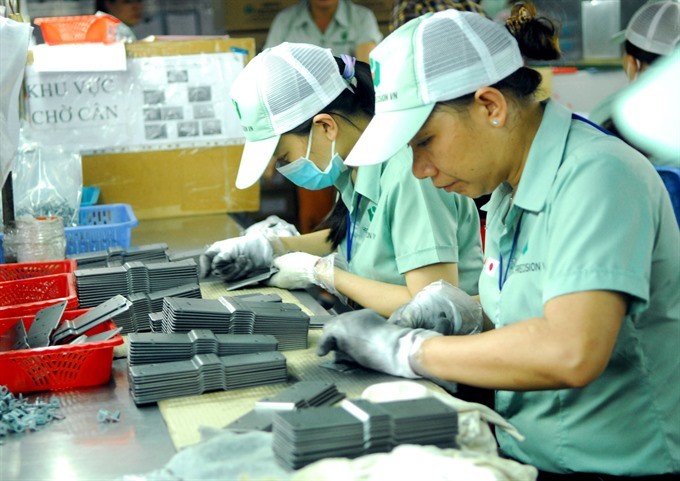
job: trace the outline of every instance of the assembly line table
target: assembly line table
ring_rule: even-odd
[[[89,481],[118,479],[125,475],[146,473],[163,467],[176,451],[157,404],[136,406],[128,392],[127,359],[122,358],[113,360],[112,377],[108,383],[101,386],[63,391],[38,393],[27,397],[31,401],[48,399],[55,394],[61,402],[60,412],[65,419],[48,423],[37,431],[4,436],[4,444],[0,446],[0,481]],[[302,291],[293,293],[304,306],[318,314],[327,312],[310,296]],[[120,410],[120,421],[116,423],[100,423],[97,419],[98,409]]]
[[[226,424],[220,415],[234,415],[252,407],[262,387],[231,391],[207,393],[202,396],[161,401],[161,409],[157,403],[136,407],[128,391],[127,358],[121,357],[113,360],[111,379],[107,384],[95,387],[53,392],[36,393],[28,396],[29,401],[49,399],[53,394],[59,398],[64,419],[52,422],[35,431],[5,436],[0,447],[0,481],[91,481],[120,479],[125,475],[145,474],[163,467],[178,450],[200,440],[197,434],[200,426],[219,428]],[[140,222],[132,236],[132,246],[165,242],[172,251],[179,252],[200,249],[215,241],[239,235],[242,228],[226,214],[219,214],[181,219],[164,219]],[[268,385],[280,390],[299,380],[329,380],[350,397],[357,397],[363,389],[376,382],[393,381],[399,379],[380,373],[361,369],[351,373],[338,373],[318,366],[327,359],[317,358],[313,351],[321,331],[310,331],[308,350],[285,351],[289,368],[289,384]],[[313,315],[323,315],[329,313],[306,291],[291,291],[295,301]],[[102,423],[96,419],[99,409],[120,410],[120,422]],[[180,438],[177,423],[190,433]],[[125,349],[116,348],[114,356],[125,356]],[[204,292],[212,290],[203,283],[201,287]],[[207,409],[217,406],[218,415]],[[420,381],[438,389],[431,382]]]

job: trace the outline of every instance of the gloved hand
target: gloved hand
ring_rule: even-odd
[[[321,257],[302,252],[293,252],[278,257],[273,261],[274,266],[280,270],[269,279],[269,285],[287,289],[303,289],[315,283],[314,274],[314,267]]]
[[[424,340],[433,337],[440,336],[439,333],[422,329],[412,329],[398,326],[389,323],[381,316],[372,310],[365,309],[342,314],[324,326],[323,332],[317,348],[317,355],[323,356],[332,351],[338,351],[365,367],[393,375],[408,378],[417,378],[427,374],[418,363],[416,357],[421,344]]]
[[[431,330],[447,335],[462,335],[482,332],[483,322],[482,306],[462,290],[443,280],[439,280],[427,286],[422,290],[408,303],[398,308],[388,319],[390,323],[415,329],[420,328]]]
[[[262,234],[255,233],[245,236],[228,239],[213,243],[199,258],[200,273],[203,278],[212,273],[219,276],[226,281],[233,281],[247,277],[257,270],[270,267],[273,260],[273,249],[269,240]]]
[[[341,294],[335,289],[334,280],[334,269],[336,266],[337,256],[333,254],[323,257],[316,256],[302,252],[294,252],[277,257],[274,261],[274,266],[278,268],[279,272],[273,275],[269,280],[269,284],[278,287],[288,289],[301,289],[306,288],[313,284],[317,285],[334,295],[340,298],[341,302],[346,302],[346,297]]]
[[[255,233],[259,233],[264,234],[268,237],[275,236],[279,237],[292,236],[296,236],[300,235],[296,227],[275,215],[271,215],[259,222],[253,224],[244,231],[242,235],[247,235]]]

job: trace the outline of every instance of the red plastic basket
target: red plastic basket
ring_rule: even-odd
[[[78,43],[97,42],[110,43],[115,41],[115,36],[117,25],[121,20],[109,15],[82,15],[80,16],[48,17],[44,18],[35,18],[34,23],[40,27],[45,42],[50,45],[72,43]]]
[[[66,273],[25,279],[14,281],[0,282],[0,317],[29,316],[35,314],[40,310],[63,301],[67,301],[66,310],[77,308],[78,302],[75,278],[73,274]]]
[[[73,273],[77,268],[77,262],[72,259],[61,261],[49,261],[28,263],[0,264],[0,282],[13,281],[50,275],[68,273]]]
[[[22,393],[47,390],[56,390],[99,385],[105,383],[110,379],[114,347],[123,343],[123,337],[119,334],[108,340],[75,345],[53,346],[4,352],[0,352],[0,385],[5,385],[14,393]],[[117,328],[111,319],[89,330],[86,334],[91,335]],[[0,336],[10,329],[21,318],[16,317],[0,319]],[[65,311],[61,322],[74,319],[89,309]],[[27,332],[30,328],[34,315],[23,319]]]

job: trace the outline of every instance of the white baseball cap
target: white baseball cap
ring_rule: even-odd
[[[252,186],[263,174],[274,153],[281,135],[306,122],[334,100],[348,85],[341,75],[331,50],[307,44],[283,43],[275,47],[265,50],[250,61],[232,84],[230,95],[241,123],[246,141],[236,180],[236,188],[243,189]]]
[[[612,37],[612,41],[619,42],[627,40],[637,47],[647,52],[659,55],[668,55],[672,53],[680,41],[680,2],[675,1],[663,1],[647,3],[635,12],[628,23],[627,28]]]
[[[455,99],[474,92],[481,87],[492,85],[505,78],[525,64],[516,41],[506,28],[476,13],[447,10],[424,15],[408,22],[386,37],[369,55],[376,97],[376,113],[345,161],[348,166],[369,165],[386,161],[412,139],[428,118],[437,102]]]

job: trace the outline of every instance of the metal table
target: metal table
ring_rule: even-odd
[[[4,444],[0,446],[0,481],[79,481],[109,480],[119,478],[126,474],[145,473],[163,466],[176,452],[157,404],[137,407],[128,394],[127,359],[117,359],[113,361],[112,377],[108,384],[96,387],[57,392],[46,392],[28,396],[29,400],[44,399],[54,394],[61,400],[60,412],[66,419],[51,422],[34,432],[4,436]],[[132,246],[164,242],[174,251],[197,249],[215,241],[239,235],[242,227],[225,213],[173,219],[142,220],[132,232]],[[103,408],[109,411],[120,410],[121,414],[119,423],[98,423],[97,412]],[[295,296],[315,313],[326,312],[307,294],[302,291]]]

